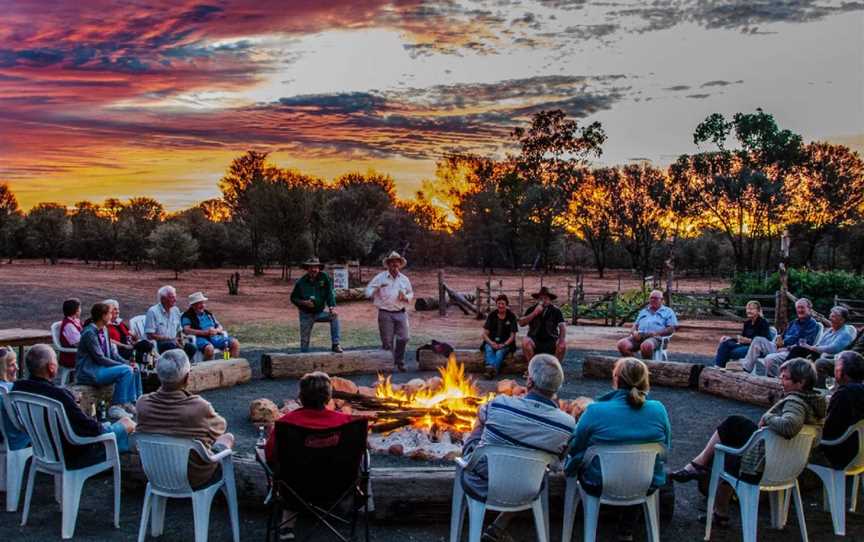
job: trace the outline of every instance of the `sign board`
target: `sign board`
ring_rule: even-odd
[[[331,274],[333,281],[334,290],[349,289],[349,271],[347,266],[343,265],[332,265],[327,267]]]

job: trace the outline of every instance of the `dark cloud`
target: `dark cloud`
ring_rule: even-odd
[[[704,93],[698,93],[696,94],[690,94],[686,96],[687,98],[696,99],[704,99],[710,97],[710,94]]]
[[[689,85],[685,85],[681,84],[683,85],[676,85],[669,87],[663,89],[663,90],[672,91],[681,91],[688,90],[691,88]]]

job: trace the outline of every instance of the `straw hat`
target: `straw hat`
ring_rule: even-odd
[[[537,299],[544,295],[548,296],[551,301],[557,299],[557,295],[551,292],[546,286],[542,286],[538,292],[531,294],[531,298]]]
[[[206,301],[208,300],[203,293],[199,291],[192,294],[188,296],[188,303],[190,306],[200,302]]]
[[[310,267],[318,267],[319,269],[323,269],[323,265],[317,257],[313,257],[302,263],[301,266],[302,268],[307,269]]]
[[[405,267],[407,264],[407,260],[398,253],[396,251],[392,251],[388,256],[383,259],[383,264],[386,266],[390,261],[395,260],[400,260],[400,267]]]

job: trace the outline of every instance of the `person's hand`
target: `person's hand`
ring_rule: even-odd
[[[631,337],[638,340],[639,338],[640,340],[640,334],[638,330],[636,329],[632,329],[630,333]]]
[[[134,432],[136,427],[136,423],[130,418],[126,417],[121,417],[118,421],[124,428],[127,434],[130,434]]]
[[[337,315],[338,313],[335,307],[330,307],[329,310],[330,314],[333,315]]]
[[[775,345],[779,348],[783,347],[784,344],[782,336],[778,335],[775,340]]]
[[[720,339],[720,343],[725,342],[731,338],[732,337],[726,336],[722,336]]]
[[[137,369],[137,366],[135,362],[130,360],[129,365],[133,370]]]
[[[314,306],[314,302],[311,300],[302,300],[300,301],[301,305],[302,305],[309,308],[313,308]]]
[[[537,305],[532,313],[533,316],[538,316],[543,313],[544,307],[542,303]]]
[[[233,434],[227,432],[217,438],[213,444],[220,443],[227,448],[233,449],[235,442],[235,438]]]
[[[216,328],[209,328],[207,331],[207,335],[211,337],[216,335],[218,332]]]
[[[404,302],[408,300],[407,299],[403,290],[400,289],[398,294],[398,298],[399,300]]]
[[[566,342],[565,338],[562,337],[558,339],[557,343],[557,347],[559,350],[562,349],[566,348]]]

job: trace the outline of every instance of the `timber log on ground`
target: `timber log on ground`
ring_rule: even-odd
[[[261,358],[262,374],[268,378],[299,378],[310,372],[317,371],[323,371],[330,375],[373,374],[392,371],[394,367],[392,353],[381,349],[373,350],[347,350],[342,353],[323,351],[290,354],[282,353],[263,354]]]
[[[669,361],[657,361],[643,360],[649,369],[651,385],[655,385],[696,389],[699,384],[699,375],[704,366],[699,364],[673,362]],[[583,377],[590,378],[611,379],[614,365],[619,358],[611,356],[594,356],[590,355],[585,357],[583,368]]]
[[[458,363],[464,364],[465,371],[471,373],[481,373],[485,371],[485,364],[483,354],[477,347],[473,349],[454,349],[454,354]],[[434,371],[447,365],[448,357],[440,355],[431,350],[423,349],[418,351],[418,366],[421,371]],[[517,350],[516,352],[506,357],[500,372],[504,374],[523,374],[527,369],[527,362],[521,350]]]
[[[739,401],[762,406],[772,406],[782,395],[782,385],[778,379],[752,375],[746,372],[738,372],[730,371],[717,367],[706,367],[701,373],[699,379],[699,391]]]

